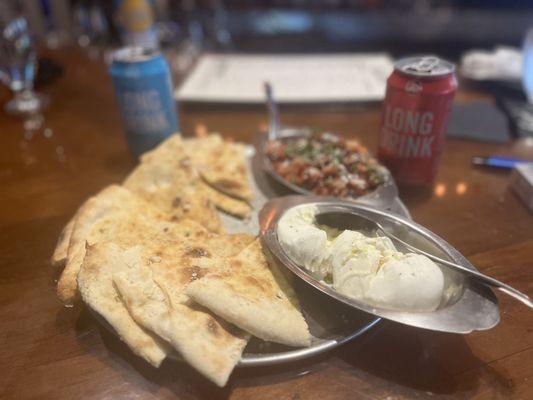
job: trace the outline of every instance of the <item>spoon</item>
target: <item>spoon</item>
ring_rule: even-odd
[[[327,225],[335,228],[368,231],[379,231],[391,239],[402,244],[411,251],[421,254],[431,259],[436,262],[455,270],[483,284],[497,289],[521,302],[531,308],[533,308],[533,302],[530,297],[514,288],[498,280],[476,271],[455,263],[443,259],[420,249],[406,242],[395,235],[387,231],[381,224],[362,215],[353,213],[325,212],[320,213],[315,216],[317,223]]]

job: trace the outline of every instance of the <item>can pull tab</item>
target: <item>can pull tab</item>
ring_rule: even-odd
[[[430,72],[435,69],[438,65],[440,61],[437,57],[425,57],[420,60],[420,61],[409,66],[407,69],[410,70],[417,72]]]

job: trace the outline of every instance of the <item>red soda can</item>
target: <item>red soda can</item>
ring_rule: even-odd
[[[381,128],[379,138],[378,157],[381,162],[388,167],[398,183],[412,185],[422,185],[431,183],[436,175],[445,140],[446,128],[457,84],[454,64],[433,56],[420,56],[401,59],[395,63],[394,71],[388,79],[385,99],[382,114]]]

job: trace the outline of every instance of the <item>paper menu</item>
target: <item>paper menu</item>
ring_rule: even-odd
[[[393,70],[393,60],[385,53],[369,53],[367,54],[263,55],[207,54],[201,57],[194,69],[175,93],[178,101],[237,103],[263,103],[265,99],[263,84],[267,79],[272,84],[276,101],[280,103],[344,102],[363,101],[378,101],[384,98],[387,78]]]

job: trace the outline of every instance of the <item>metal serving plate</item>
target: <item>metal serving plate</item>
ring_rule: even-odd
[[[315,196],[288,196],[269,201],[260,212],[261,235],[265,243],[276,258],[291,271],[308,284],[339,302],[372,315],[412,326],[439,331],[465,334],[477,330],[485,330],[494,327],[499,321],[499,313],[496,297],[488,287],[475,284],[456,271],[440,266],[445,278],[445,289],[443,298],[438,309],[432,312],[406,312],[371,306],[364,302],[342,295],[323,282],[317,279],[305,269],[294,263],[281,247],[277,235],[277,226],[279,220],[288,209],[310,204],[316,206],[319,213],[332,212],[346,214],[345,222],[349,220],[351,214],[358,214],[377,221],[392,230],[394,234],[405,241],[434,254],[474,270],[474,266],[452,246],[441,238],[427,229],[403,217],[364,205],[342,200]]]
[[[300,360],[323,353],[354,339],[377,326],[382,319],[339,303],[298,279],[292,279],[298,297],[312,336],[311,346],[307,348],[293,348],[273,343],[267,343],[256,338],[252,338],[244,351],[238,366],[245,367],[271,365]],[[293,193],[284,186],[271,179],[262,168],[260,160],[253,147],[249,146],[246,150],[250,183],[255,195],[252,205],[254,211],[249,219],[243,220],[221,213],[222,222],[226,230],[230,233],[249,233],[255,235],[259,234],[259,224],[258,213],[271,198]],[[398,198],[394,198],[392,202],[385,208],[409,218],[409,214],[405,206]],[[114,329],[100,316],[93,312],[97,320],[105,327],[114,333]],[[177,353],[170,353],[169,358],[179,361],[183,361]]]
[[[374,191],[370,193],[353,199],[361,203],[369,204],[376,207],[385,208],[389,207],[398,197],[398,188],[389,170],[384,167],[386,175],[385,183],[381,185]],[[270,160],[266,154],[266,146],[269,140],[267,133],[259,133],[255,139],[255,145],[259,154],[261,166],[272,178],[292,191],[304,195],[316,195],[316,194],[304,188],[294,184],[288,181],[276,172]],[[306,138],[311,136],[312,132],[310,129],[302,128],[282,128],[277,133],[277,139],[280,140],[292,139],[300,137]],[[352,200],[352,198],[348,198],[345,200]]]

